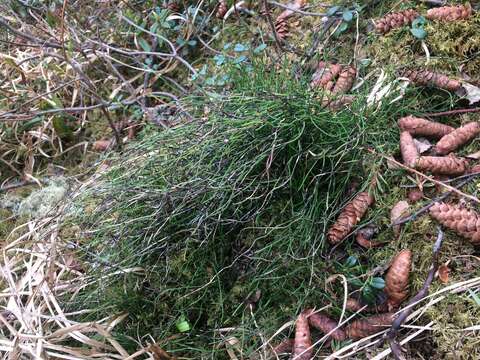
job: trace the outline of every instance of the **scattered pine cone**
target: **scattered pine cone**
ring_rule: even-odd
[[[296,321],[295,336],[294,344],[293,349],[293,358],[300,360],[311,360],[312,358],[313,351],[311,347],[312,345],[309,325],[307,317],[307,312],[303,311],[298,317]]]
[[[294,339],[286,339],[282,341],[279,344],[274,347],[273,348],[273,354],[276,356],[283,354],[291,354],[294,344]]]
[[[220,19],[223,19],[228,10],[228,8],[226,0],[219,0],[218,5],[218,7],[216,13],[216,17]]]
[[[415,85],[424,86],[432,86],[436,87],[450,91],[456,91],[461,87],[461,83],[457,80],[451,79],[447,76],[442,74],[426,70],[405,70],[403,75],[411,80]]]
[[[410,24],[413,20],[419,16],[419,14],[416,10],[412,9],[408,9],[400,12],[389,14],[382,18],[378,19],[375,25],[376,30],[378,33],[385,34],[391,30],[397,28],[403,27],[405,25]]]
[[[171,1],[173,2],[168,3],[167,8],[169,10],[172,12],[176,12],[175,13],[180,11],[180,5],[175,1]]]
[[[341,328],[336,329],[338,325],[336,321],[333,320],[327,316],[323,314],[317,313],[312,313],[308,318],[310,325],[318,330],[324,334],[329,334],[332,330],[332,332],[329,336],[334,339],[339,341],[345,340],[346,336],[345,332]]]
[[[452,127],[441,123],[435,122],[430,121],[425,119],[411,116],[407,116],[399,119],[398,124],[399,128],[403,131],[407,131],[413,136],[423,136],[436,139],[444,136],[450,133],[455,129]]]
[[[354,100],[355,98],[352,96],[346,95],[342,95],[342,96],[334,98],[335,99],[325,98],[323,99],[322,104],[323,106],[328,108],[333,111],[341,110],[343,108],[347,105],[351,104]]]
[[[385,329],[386,326],[390,326],[393,322],[395,318],[393,313],[385,313],[371,316],[363,319],[359,319],[354,321],[346,327],[345,331],[348,338],[355,339],[360,339],[372,335]]]
[[[468,167],[468,161],[464,159],[453,156],[446,156],[442,157],[432,156],[421,156],[417,161],[416,165],[416,169],[423,172],[430,172],[436,175],[459,175],[463,174],[467,171]]]
[[[327,238],[331,244],[336,244],[343,240],[351,231],[356,224],[360,221],[368,209],[374,202],[374,198],[367,192],[361,192],[349,203],[345,207],[341,212],[337,220],[328,231]]]
[[[171,11],[172,12],[179,12],[180,10],[180,6],[176,1],[172,1],[167,4],[167,9]]]
[[[348,92],[352,87],[356,78],[357,72],[355,68],[351,66],[347,68],[342,70],[332,90],[333,95],[334,94],[340,94]]]
[[[466,5],[447,6],[436,8],[429,9],[427,12],[426,18],[431,20],[448,21],[446,22],[468,19],[472,14],[472,10],[471,5],[467,3]]]
[[[438,142],[435,147],[436,152],[441,155],[450,153],[471,140],[479,134],[480,134],[480,123],[476,122],[471,122],[456,129],[450,133],[442,137]]]
[[[395,256],[386,275],[385,284],[385,292],[388,297],[388,306],[390,311],[395,309],[405,300],[408,295],[408,286],[410,270],[412,259],[412,252],[409,250],[403,250]]]
[[[412,137],[409,132],[403,131],[400,135],[400,146],[403,162],[406,166],[414,168],[419,157],[418,152]]]
[[[362,309],[363,309],[364,312],[377,313],[383,313],[388,311],[387,303],[386,302],[381,304],[368,306],[367,307],[358,300],[353,298],[348,298],[346,304],[346,310],[356,312]]]
[[[454,231],[460,235],[468,239],[472,244],[476,245],[480,244],[480,217],[478,213],[472,210],[464,209],[460,208],[459,206],[442,203],[435,203],[430,209],[430,215],[444,226]]]
[[[289,33],[289,28],[288,19],[296,14],[291,10],[285,10],[276,18],[275,25],[275,29],[277,36],[278,40],[284,40],[288,37]],[[290,8],[295,10],[299,10],[305,6],[308,0],[295,0],[291,3],[287,4]]]
[[[342,66],[338,64],[333,64],[327,63],[323,61],[320,61],[315,72],[312,77],[312,80],[310,84],[311,88],[321,88],[327,91],[331,91],[334,86],[334,82],[342,70]]]

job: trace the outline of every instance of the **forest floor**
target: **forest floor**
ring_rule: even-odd
[[[33,1],[10,0],[0,4],[0,197],[1,273],[0,349],[6,358],[65,359],[384,359],[480,359],[480,280],[477,217],[480,187],[478,175],[480,120],[480,7],[474,3],[431,1],[235,1]],[[461,127],[448,140],[411,127],[414,160],[405,155],[410,135],[399,129],[398,120],[410,116],[427,119],[446,133]],[[330,318],[312,331],[308,349],[293,355],[289,338],[300,344],[296,331],[307,308]],[[410,250],[412,255],[400,275],[393,272],[396,254]],[[387,303],[395,323],[376,324],[370,311],[385,314]],[[446,203],[443,215],[430,208],[438,201]],[[278,355],[272,349],[282,342],[290,344]],[[370,201],[349,205],[364,192]],[[456,145],[442,153],[441,142]],[[347,334],[332,339],[333,328]],[[325,80],[336,67],[342,73]],[[459,5],[445,10],[440,5]]]

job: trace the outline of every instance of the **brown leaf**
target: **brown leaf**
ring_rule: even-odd
[[[153,355],[154,360],[174,360],[174,358],[172,357],[165,351],[156,344],[152,344],[151,346],[150,344],[149,351],[150,351],[154,354]]]
[[[390,214],[390,218],[391,224],[395,223],[396,222],[401,218],[408,214],[409,206],[408,202],[404,200],[401,200],[395,204],[391,210]],[[394,232],[397,238],[400,232],[400,225],[396,225],[395,227],[394,225]]]
[[[438,271],[438,275],[441,282],[445,284],[448,283],[449,279],[449,275],[450,271],[449,267],[445,264],[443,264],[439,266]]]
[[[109,149],[112,146],[113,142],[110,138],[109,140],[99,140],[95,141],[92,145],[92,149],[95,151],[105,151]]]

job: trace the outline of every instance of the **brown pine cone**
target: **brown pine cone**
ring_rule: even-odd
[[[450,91],[456,91],[461,87],[461,83],[457,80],[451,79],[447,76],[442,74],[426,70],[407,70],[403,72],[403,76],[409,78],[415,85],[424,86],[432,86],[436,87]]]
[[[381,304],[376,305],[372,305],[365,307],[365,304],[362,304],[359,300],[352,298],[348,298],[346,304],[346,310],[356,312],[363,308],[362,312],[379,313],[388,312],[387,304],[386,302]]]
[[[408,295],[408,287],[409,277],[412,259],[412,252],[408,249],[402,251],[395,256],[386,275],[385,282],[385,292],[388,297],[388,306],[390,311],[395,309],[405,300]]]
[[[412,9],[408,9],[400,12],[389,14],[384,17],[377,20],[375,26],[377,32],[383,34],[387,34],[391,29],[399,28],[410,23],[420,15],[416,10]]]
[[[454,231],[460,235],[468,239],[472,244],[476,245],[480,244],[480,217],[478,213],[472,210],[464,209],[460,208],[459,206],[442,203],[435,203],[430,209],[430,215],[444,226]]]
[[[345,207],[341,212],[337,220],[328,231],[327,238],[331,244],[336,244],[343,240],[351,231],[355,225],[359,222],[366,212],[369,207],[373,204],[374,198],[366,192],[361,192],[349,203]]]
[[[346,327],[345,331],[348,338],[355,339],[360,339],[372,335],[385,329],[386,326],[390,326],[393,322],[395,318],[394,313],[385,313],[371,316],[363,319],[359,319],[354,321]]]
[[[327,91],[332,91],[334,84],[334,82],[342,70],[342,66],[338,64],[334,64],[323,62],[325,61],[320,61],[315,72],[312,77],[310,85],[313,89],[318,87],[323,89]]]
[[[409,132],[403,131],[400,135],[400,146],[403,162],[406,166],[414,168],[418,159],[419,155],[416,147],[412,137]]]
[[[286,10],[279,14],[280,15],[276,18],[275,25],[275,30],[277,34],[277,38],[280,40],[284,40],[288,37],[289,33],[289,28],[288,19],[295,15],[295,11],[290,10]],[[291,3],[287,4],[288,7],[295,10],[299,10],[307,4],[307,0],[296,0]]]
[[[465,173],[468,169],[468,161],[464,159],[453,156],[446,156],[442,157],[436,156],[422,156],[418,158],[416,165],[416,169],[423,172],[430,172],[436,175],[460,175]]]
[[[228,8],[226,0],[219,0],[218,5],[218,7],[216,13],[216,17],[220,19],[223,19],[228,10]]]
[[[318,330],[324,334],[329,334],[333,329],[333,331],[329,336],[336,340],[341,340],[339,341],[345,340],[346,336],[345,332],[340,328],[336,329],[338,325],[337,322],[325,315],[320,313],[313,313],[308,317],[309,325]]]
[[[407,116],[399,119],[398,124],[399,128],[403,131],[407,131],[413,136],[423,136],[436,139],[436,138],[440,138],[454,130],[454,128],[450,126],[441,123],[435,122],[430,121],[425,119],[411,116]]]
[[[471,5],[467,3],[466,5],[447,6],[436,8],[429,9],[427,12],[426,18],[431,20],[448,21],[446,22],[452,21],[463,20],[469,18],[472,14],[472,10]]]
[[[354,101],[354,97],[352,96],[347,95],[343,95],[333,99],[327,98],[326,98],[322,101],[322,105],[333,111],[341,110],[341,109],[350,104]]]
[[[332,93],[335,94],[340,94],[348,92],[351,89],[356,78],[357,73],[355,68],[351,66],[350,67],[343,69],[339,75],[334,87],[333,86]]]
[[[436,152],[441,155],[450,153],[471,140],[477,136],[480,132],[480,123],[476,122],[470,122],[456,129],[450,133],[442,137],[438,142],[435,147]]]
[[[294,339],[285,339],[278,344],[272,349],[273,355],[277,356],[283,354],[291,354],[294,344]]]
[[[168,2],[167,9],[168,9],[173,12],[179,12],[180,10],[180,6],[177,2],[173,1],[169,3]]]
[[[293,349],[293,358],[300,360],[311,360],[313,354],[311,337],[309,325],[307,317],[308,313],[304,311],[298,316],[296,321],[295,328],[295,339]]]

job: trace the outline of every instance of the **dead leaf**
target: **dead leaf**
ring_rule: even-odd
[[[395,204],[391,210],[390,215],[391,223],[393,224],[408,213],[409,205],[407,201],[403,200],[401,200]],[[395,235],[397,238],[400,232],[400,227],[401,226],[397,225],[393,227]]]
[[[476,86],[472,85],[468,83],[463,83],[462,86],[466,92],[465,98],[469,100],[470,105],[480,101],[480,88]]]
[[[480,151],[477,151],[477,152],[467,155],[466,154],[466,158],[477,160],[479,160],[480,158]]]
[[[442,264],[438,269],[438,275],[441,282],[445,284],[448,283],[449,279],[449,275],[450,271],[449,267],[446,264]]]
[[[418,153],[422,154],[428,151],[432,148],[432,145],[427,139],[423,138],[418,138],[420,139],[415,139],[413,140],[416,148],[417,148]]]
[[[156,344],[152,344],[151,346],[150,344],[149,351],[151,351],[153,354],[153,358],[156,360],[175,360],[170,355]]]
[[[111,140],[98,140],[93,143],[92,148],[95,151],[105,151],[109,149],[113,143],[114,142],[110,139]]]

